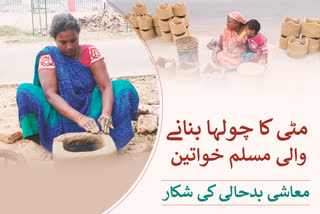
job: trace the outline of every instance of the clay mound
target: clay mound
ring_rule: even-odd
[[[287,55],[290,57],[297,58],[301,58],[307,55],[308,51],[308,41],[306,38],[298,39],[292,36],[292,37],[289,38],[288,44]]]
[[[145,4],[143,4],[137,3],[136,5],[132,6],[133,10],[136,16],[137,15],[139,16],[147,14],[147,9]]]
[[[299,37],[301,29],[302,23],[302,19],[292,19],[286,16],[282,22],[281,35],[288,36],[290,36]]]
[[[187,14],[187,8],[185,4],[186,3],[176,3],[174,4],[173,4],[172,8],[174,16],[186,16]]]
[[[156,13],[160,20],[161,19],[168,19],[174,16],[171,5],[168,3],[163,3],[165,4],[160,4],[160,6],[156,7]]]
[[[307,18],[305,18],[304,21],[301,32],[304,36],[311,37],[315,37],[319,38],[320,36],[320,20],[311,19]]]

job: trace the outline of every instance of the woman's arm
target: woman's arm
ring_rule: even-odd
[[[93,119],[85,116],[73,108],[60,96],[58,91],[57,82],[56,71],[53,69],[42,69],[40,70],[39,71],[39,76],[40,82],[44,92],[46,98],[49,103],[62,115],[73,121],[86,130],[91,132],[96,133],[100,130],[99,129],[97,125]]]
[[[104,113],[110,115],[111,115],[112,111],[113,103],[114,101],[112,84],[111,83],[104,60],[101,60],[97,62],[91,65],[90,64],[90,68],[95,80],[97,83],[99,87],[99,89],[102,95],[102,114]]]
[[[102,110],[101,115],[98,120],[99,124],[100,124],[103,132],[107,134],[109,134],[110,128],[112,129],[114,128],[112,122],[112,117],[111,117],[114,99],[113,92],[113,88],[107,71],[106,66],[103,60],[100,60],[91,65],[90,68],[95,80],[97,83],[99,87],[99,89],[102,95]]]

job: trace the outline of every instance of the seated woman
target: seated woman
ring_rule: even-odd
[[[224,67],[229,69],[233,69],[237,67],[240,63],[242,53],[246,50],[245,46],[241,46],[237,45],[238,40],[243,38],[246,35],[245,28],[246,19],[238,12],[233,12],[228,15],[227,20],[227,27],[223,31],[218,42],[218,46],[214,52],[212,57],[213,61],[216,65]]]
[[[117,80],[111,82],[102,56],[98,49],[91,45],[79,45],[79,40],[80,26],[76,19],[70,14],[61,14],[54,17],[51,25],[50,34],[55,40],[57,47],[53,46],[49,46],[40,51],[36,58],[33,84],[24,83],[18,87],[16,97],[19,113],[19,118],[24,137],[28,137],[38,135],[40,139],[40,143],[47,151],[52,152],[52,147],[53,139],[61,134],[73,132],[81,132],[85,131],[93,133],[98,133],[100,129],[105,133],[110,135],[119,149],[126,145],[131,140],[134,135],[131,125],[131,120],[136,118],[139,100],[137,92],[133,85],[128,80]]]

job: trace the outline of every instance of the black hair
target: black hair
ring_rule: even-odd
[[[72,15],[68,13],[64,14],[55,15],[53,18],[50,29],[50,36],[52,36],[55,40],[58,33],[68,30],[73,30],[77,32],[79,35],[80,31],[80,26],[78,20]]]
[[[250,30],[255,30],[255,33],[258,33],[259,32],[261,27],[259,22],[257,20],[253,19],[249,20],[246,24]]]

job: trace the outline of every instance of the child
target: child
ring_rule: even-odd
[[[268,61],[267,60],[267,56],[268,52],[266,44],[266,41],[263,35],[259,33],[260,29],[260,24],[257,20],[254,19],[250,20],[246,23],[246,36],[244,36],[244,38],[239,40],[238,43],[240,45],[244,45],[246,46],[246,50],[242,55],[241,59],[241,63],[246,62],[250,62],[250,60],[251,56],[257,53],[262,52],[262,55],[261,60],[264,62]]]

